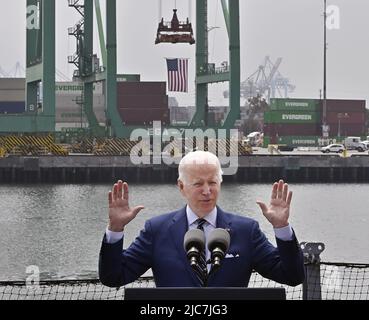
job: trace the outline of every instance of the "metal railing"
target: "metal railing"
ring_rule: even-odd
[[[262,277],[258,273],[254,272],[251,277],[249,287],[284,287],[286,291],[287,300],[312,300],[316,299],[327,300],[369,300],[369,264],[335,263],[319,263],[309,263],[305,264],[307,277],[303,285],[292,287],[280,284]],[[105,286],[100,283],[99,279],[75,280],[41,281],[38,283],[29,284],[25,281],[6,281],[0,282],[0,300],[119,300],[124,299],[125,288],[138,287],[155,287],[154,279],[151,277],[143,277],[125,287],[115,288],[110,288]]]
[[[306,276],[304,283],[295,287],[280,284],[265,278],[256,272],[252,273],[248,286],[252,288],[267,288],[284,287],[286,291],[286,296],[288,300],[369,300],[369,264],[320,262],[320,255],[324,250],[326,246],[322,243],[302,242],[300,245],[304,255],[305,271]],[[100,283],[99,279],[75,280],[51,280],[29,283],[26,281],[0,281],[0,300],[120,300],[124,299],[125,288],[138,287],[155,287],[154,277],[141,277],[136,281],[123,287],[117,288],[110,288],[105,286]]]

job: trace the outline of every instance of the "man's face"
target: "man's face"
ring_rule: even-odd
[[[210,164],[193,164],[185,166],[185,181],[178,181],[179,188],[182,194],[187,200],[187,202],[191,209],[201,218],[210,212],[216,205],[220,189],[220,182],[218,177],[216,165]]]

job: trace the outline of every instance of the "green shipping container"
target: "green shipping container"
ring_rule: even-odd
[[[117,81],[120,82],[140,82],[140,74],[118,74],[117,77]]]
[[[270,110],[277,111],[283,111],[287,110],[296,111],[305,111],[316,112],[320,110],[320,107],[319,100],[311,99],[289,99],[271,98],[270,101]]]
[[[297,124],[307,124],[316,123],[320,122],[320,117],[321,119],[320,113],[314,112],[289,111],[270,111],[264,113],[264,123],[268,124],[269,123],[274,123]]]
[[[264,148],[268,147],[269,143],[270,145],[271,138],[268,136],[264,136],[263,139],[263,146]]]
[[[318,146],[319,138],[320,137],[314,136],[285,136],[277,137],[273,138],[269,136],[264,136],[263,141],[263,147],[268,147],[269,144],[275,144],[288,146],[297,147],[309,147]],[[272,143],[272,140],[276,141],[274,142],[276,143]]]
[[[277,138],[279,146],[280,145],[284,145],[296,147],[311,147],[318,146],[318,141],[319,137],[315,136],[282,136]]]

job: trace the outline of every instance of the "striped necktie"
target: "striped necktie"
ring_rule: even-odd
[[[200,251],[200,255],[197,267],[199,268],[195,269],[196,273],[197,276],[200,281],[202,287],[206,286],[207,282],[207,277],[208,275],[207,270],[206,257],[205,248],[201,253]],[[204,225],[206,222],[206,220],[204,219],[198,219],[197,222],[198,222],[197,229],[204,231]]]

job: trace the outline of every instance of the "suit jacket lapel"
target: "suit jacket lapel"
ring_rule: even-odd
[[[191,267],[186,255],[183,245],[184,236],[187,231],[188,227],[188,223],[186,213],[186,207],[182,208],[184,209],[179,210],[177,214],[173,218],[171,226],[169,228],[174,242],[179,254],[180,258],[186,267],[186,269],[193,281],[198,282],[197,278]]]
[[[230,234],[230,236],[232,232],[231,227],[231,222],[229,218],[222,209],[217,206],[217,213],[216,228],[222,228],[227,230]]]
[[[217,206],[217,216],[216,227],[218,228],[222,228],[228,231],[230,235],[230,246],[232,242],[232,229],[231,227],[232,223],[228,216],[222,209]],[[212,283],[219,283],[220,280],[221,282],[221,279],[218,280],[219,274],[221,270],[219,270],[209,276],[208,284],[210,287]]]

